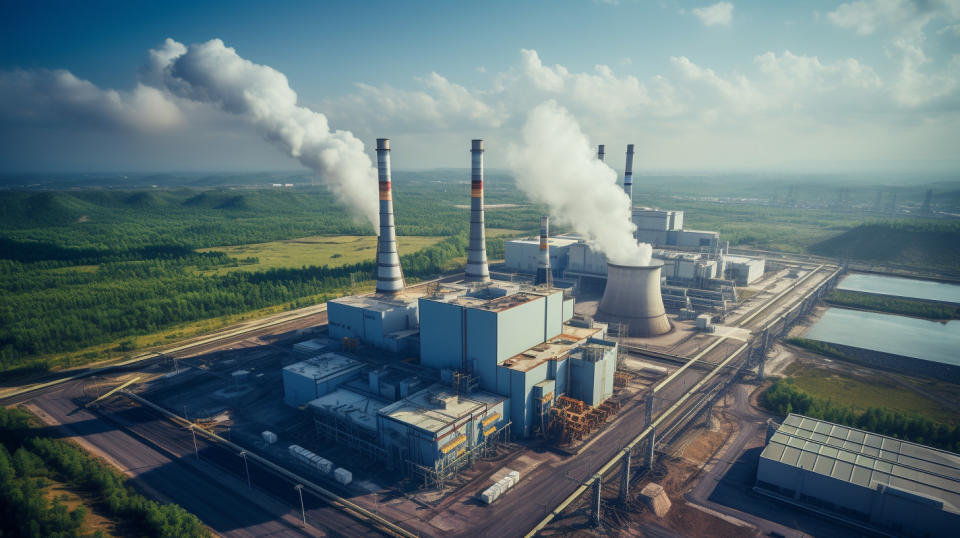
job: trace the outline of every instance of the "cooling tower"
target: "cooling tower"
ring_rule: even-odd
[[[627,148],[624,178],[624,190],[630,201],[631,209],[633,205],[632,190],[632,169],[634,153],[634,144],[628,144]]]
[[[380,230],[377,249],[377,279],[376,292],[380,294],[395,295],[402,293],[404,289],[404,285],[397,247],[394,220],[391,185],[390,150],[390,139],[377,139],[376,151],[377,155],[379,187],[380,213]]]
[[[484,212],[483,173],[483,163],[484,141],[477,139],[472,141],[471,152],[472,162],[471,185],[471,206],[470,237],[467,255],[467,262],[465,270],[465,282],[486,282],[490,281],[485,246]]]
[[[598,160],[602,161],[604,160],[605,152],[605,146],[602,144],[598,146],[598,152],[597,154]]]
[[[550,285],[552,282],[552,275],[550,266],[549,247],[548,241],[549,233],[549,216],[541,216],[540,238],[536,277],[535,278],[535,284],[545,284]]]
[[[595,319],[613,324],[622,323],[628,328],[627,335],[634,337],[648,337],[667,333],[672,329],[665,312],[660,289],[660,279],[663,262],[659,260],[653,260],[650,266],[631,266],[608,263],[607,283]]]

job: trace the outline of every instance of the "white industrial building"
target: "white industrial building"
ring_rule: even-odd
[[[539,238],[524,238],[505,242],[505,257],[504,268],[510,271],[525,273],[535,273],[537,268],[540,243]],[[550,266],[554,272],[554,276],[560,276],[566,268],[569,249],[580,241],[578,237],[564,236],[548,237],[548,244],[550,256]]]
[[[726,268],[726,275],[729,279],[734,281],[738,286],[746,286],[751,284],[758,280],[764,275],[765,269],[765,258],[743,256],[725,255],[724,260]]]
[[[286,366],[282,371],[285,404],[292,406],[299,406],[335,390],[338,386],[359,376],[363,364],[343,355],[331,352]]]
[[[347,296],[327,301],[330,337],[334,339],[353,338],[369,345],[396,353],[416,353],[418,345],[416,337],[419,325],[417,294],[406,294],[393,297],[377,296]]]
[[[857,523],[879,527],[896,535],[915,536],[953,536],[960,527],[960,455],[897,439],[791,413],[772,436],[760,456],[757,472],[756,491],[790,502],[798,503],[815,511]]]
[[[714,231],[683,230],[683,211],[653,209],[655,208],[634,208],[632,214],[634,223],[637,227],[635,237],[639,242],[648,243],[655,247],[662,246],[691,247],[719,247],[719,233]]]

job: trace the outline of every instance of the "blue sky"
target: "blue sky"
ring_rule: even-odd
[[[503,165],[504,148],[515,142],[528,111],[551,99],[573,113],[592,142],[614,148],[637,143],[639,172],[820,171],[869,172],[879,170],[957,171],[956,146],[960,136],[960,1],[867,0],[851,2],[593,2],[585,0],[537,2],[4,2],[0,16],[0,171],[136,171],[297,169],[301,164],[244,111],[239,112],[145,75],[150,49],[158,50],[168,38],[187,47],[219,39],[239,57],[284,74],[300,105],[327,117],[331,129],[351,131],[369,150],[378,135],[394,139],[394,165],[402,168],[465,167],[469,138],[487,138],[489,165]]]

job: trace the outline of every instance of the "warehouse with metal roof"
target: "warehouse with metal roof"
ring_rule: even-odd
[[[855,523],[879,527],[902,535],[931,536],[952,535],[960,526],[960,455],[909,442],[791,413],[771,437],[761,454],[758,464],[756,490]]]

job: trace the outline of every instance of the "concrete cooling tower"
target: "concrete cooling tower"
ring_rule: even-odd
[[[660,335],[671,331],[671,326],[665,312],[660,289],[661,270],[663,262],[659,260],[653,260],[650,266],[631,266],[608,263],[607,284],[596,314],[595,319],[613,324],[621,323],[628,328],[627,334],[632,337],[647,337]]]

